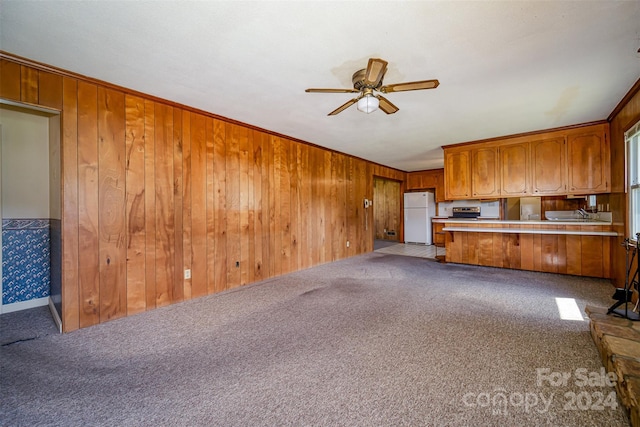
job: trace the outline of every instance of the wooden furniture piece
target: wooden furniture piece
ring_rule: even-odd
[[[446,242],[446,262],[555,273],[604,278],[611,278],[611,264],[610,253],[613,239],[617,236],[610,223],[587,222],[583,223],[559,223],[547,221],[466,221],[446,220],[444,229]]]
[[[537,133],[448,146],[444,146],[445,178],[445,200],[474,199],[491,199],[505,197],[564,195],[582,195],[606,193],[611,191],[609,135],[609,124],[605,122],[596,124]]]
[[[443,231],[444,223],[437,220],[432,219],[432,237],[433,243],[436,249],[435,258],[440,262],[446,262],[445,253],[445,232]],[[439,254],[438,248],[443,248],[442,254]]]
[[[434,169],[432,170],[428,170],[412,172],[407,173],[406,184],[406,190],[409,191],[425,190],[434,189],[435,193],[435,201],[440,202],[445,201],[444,178],[444,169]]]

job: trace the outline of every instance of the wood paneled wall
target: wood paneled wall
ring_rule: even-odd
[[[374,235],[375,239],[391,240],[398,241],[400,237],[401,215],[402,203],[401,182],[376,177],[374,180],[373,209],[368,209],[373,211],[374,225]],[[387,234],[392,231],[395,234]]]
[[[630,91],[631,96],[626,98],[619,106],[616,113],[611,117],[610,124],[611,150],[611,169],[612,191],[607,198],[603,198],[602,202],[609,203],[613,216],[614,231],[618,232],[619,236],[611,251],[614,285],[621,287],[625,284],[625,250],[622,244],[627,235],[628,210],[627,197],[625,190],[625,149],[624,132],[640,120],[640,79]]]
[[[62,301],[64,331],[70,331],[167,305],[373,250],[373,215],[364,213],[363,199],[373,199],[373,176],[404,181],[406,173],[399,171],[159,99],[3,54],[0,60],[0,98],[62,111],[62,216],[63,274]],[[184,279],[184,269],[191,269],[191,279]]]

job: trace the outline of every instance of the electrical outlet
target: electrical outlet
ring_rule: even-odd
[[[350,242],[348,241],[347,240],[346,245],[347,248],[350,247]]]
[[[184,278],[186,279],[190,279],[191,277],[191,270],[189,269],[185,269],[184,272]]]

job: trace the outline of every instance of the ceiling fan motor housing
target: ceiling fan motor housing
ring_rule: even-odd
[[[365,77],[366,73],[366,69],[362,69],[360,70],[355,72],[352,77],[352,81],[354,88],[355,89],[360,91],[361,90],[366,87],[368,87],[372,89],[378,89],[382,84],[382,79],[381,79],[376,87],[368,86],[364,84]]]

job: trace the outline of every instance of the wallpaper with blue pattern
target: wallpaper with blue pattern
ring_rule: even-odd
[[[2,284],[2,304],[10,304],[49,296],[50,292],[50,225],[48,219],[2,219],[2,267],[3,271]]]

